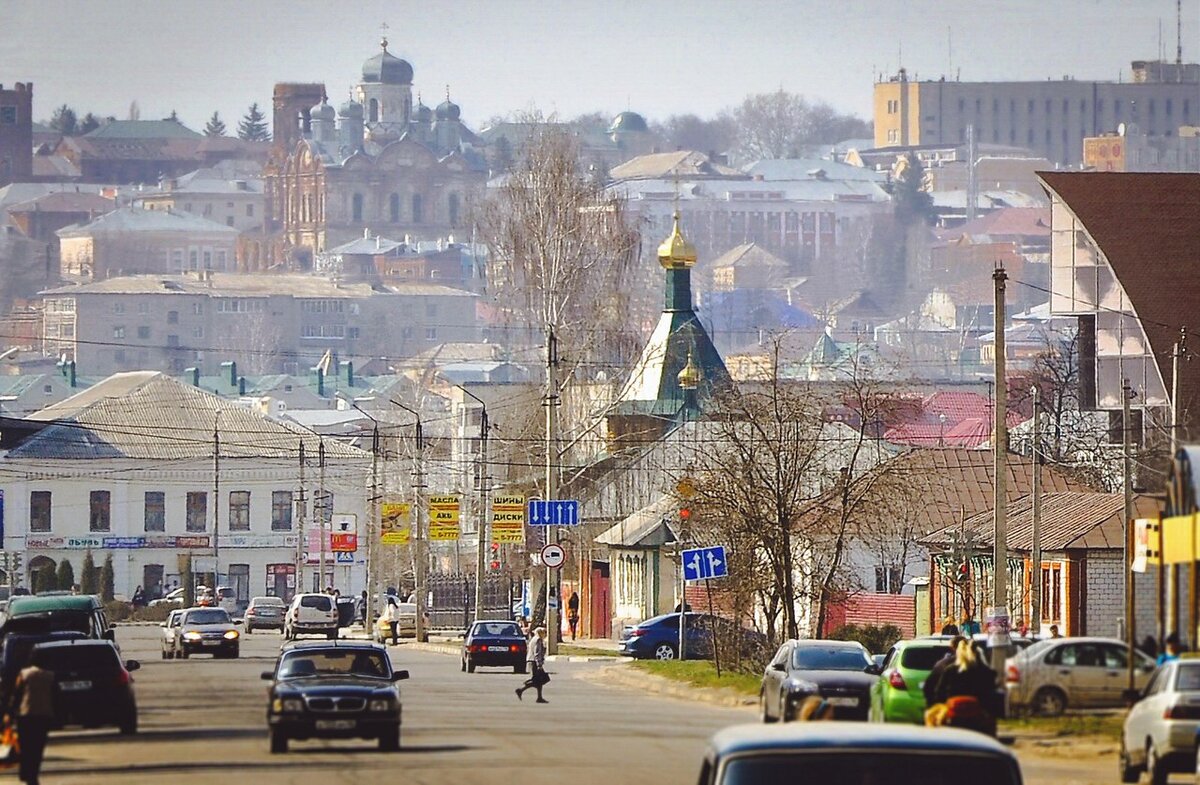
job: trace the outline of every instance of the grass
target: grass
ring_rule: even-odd
[[[696,660],[679,661],[636,660],[631,665],[645,672],[688,684],[695,687],[708,689],[725,688],[732,689],[743,695],[758,696],[762,678],[754,674],[731,672],[723,669],[720,678],[716,674],[713,662]]]
[[[599,656],[610,657],[617,657],[621,656],[618,652],[614,650],[569,644],[564,644],[560,643],[558,649],[559,655],[574,656],[584,656],[595,657]]]
[[[1106,738],[1115,742],[1119,740],[1124,722],[1124,713],[1108,713],[1068,714],[1057,717],[1025,717],[1003,720],[999,724],[1001,732],[1027,732],[1041,733],[1057,736],[1097,736]]]

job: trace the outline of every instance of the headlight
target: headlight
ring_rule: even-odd
[[[393,707],[393,701],[390,699],[384,698],[386,699],[375,699],[370,701],[368,707],[369,711],[374,712],[381,712],[390,711]]]
[[[303,704],[301,700],[297,699],[285,699],[275,698],[272,703],[272,710],[274,713],[289,712],[299,712],[303,711]]]
[[[194,631],[187,631],[182,636],[184,640],[193,641],[198,641],[202,639],[202,635],[198,632]]]
[[[239,635],[238,631],[234,630],[229,630],[224,633],[223,637],[228,640],[232,640],[237,639]]]
[[[793,680],[788,683],[787,687],[789,692],[795,694],[814,694],[818,693],[819,689],[818,685],[810,681],[798,680]]]

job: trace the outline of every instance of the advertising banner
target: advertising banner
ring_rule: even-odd
[[[455,541],[459,539],[460,501],[459,495],[442,495],[440,496],[431,496],[429,502],[429,540],[434,541]]]
[[[525,497],[521,495],[505,495],[492,497],[491,542],[499,544],[522,544],[525,540],[526,502]]]
[[[395,502],[384,502],[381,506],[381,541],[382,545],[395,546],[404,545],[409,542],[411,531],[411,505],[407,503]]]

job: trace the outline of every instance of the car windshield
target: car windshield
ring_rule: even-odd
[[[291,652],[285,655],[280,664],[277,678],[284,679],[300,678],[324,675],[331,676],[340,676],[351,675],[378,678],[388,678],[391,672],[389,664],[381,652],[358,650],[332,649],[313,649]]]
[[[1175,687],[1176,691],[1200,691],[1200,664],[1189,664],[1179,666]]]
[[[948,644],[932,646],[910,646],[905,648],[901,654],[900,663],[902,668],[918,671],[930,671],[936,663],[949,653]]]
[[[845,647],[800,646],[795,649],[792,659],[793,668],[800,670],[833,670],[862,671],[873,663],[861,649]]]
[[[215,609],[192,610],[188,612],[185,620],[187,624],[205,625],[212,624],[230,624],[230,618],[227,611],[213,608]]]
[[[32,659],[38,666],[52,671],[83,668],[91,670],[103,668],[117,668],[121,666],[115,649],[111,645],[91,646],[56,646],[51,647],[35,648]]]
[[[877,752],[855,750],[843,752],[827,752],[767,754],[734,758],[727,763],[719,782],[723,785],[798,785],[814,782],[835,782],[841,785],[954,785],[968,772],[973,785],[1016,785],[1020,781],[1011,765],[993,755],[974,755],[942,751],[932,752]]]
[[[520,629],[515,623],[498,622],[480,623],[475,625],[472,631],[472,636],[513,637],[518,637],[522,636]]]
[[[323,595],[310,595],[301,597],[300,602],[300,607],[311,608],[323,611],[327,611],[331,610],[332,606],[330,597]]]
[[[259,608],[269,606],[283,607],[283,602],[281,598],[275,597],[256,597],[250,602],[254,607]]]

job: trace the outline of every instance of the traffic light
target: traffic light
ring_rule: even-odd
[[[492,571],[499,571],[500,567],[500,554],[499,549],[500,547],[498,543],[492,543],[490,546],[490,561],[489,566]]]
[[[970,577],[970,568],[968,562],[964,561],[958,565],[955,576],[955,580],[959,583],[966,583]]]
[[[689,523],[691,520],[693,512],[690,505],[684,504],[679,508],[679,518],[682,523]]]

